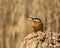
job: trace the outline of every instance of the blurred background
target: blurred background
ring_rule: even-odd
[[[28,21],[28,17],[37,17],[41,19],[42,20],[44,27],[43,25],[44,29],[43,27],[44,32],[56,32],[60,33],[60,0],[0,0],[0,48],[19,48],[20,44],[20,42],[25,38],[23,37],[28,36],[26,35],[30,33],[34,31],[33,30],[30,23]]]

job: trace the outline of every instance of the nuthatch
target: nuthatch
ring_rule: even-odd
[[[43,31],[43,24],[39,18],[34,18],[30,17],[28,18],[31,22],[31,24],[34,30],[34,32],[41,31]]]

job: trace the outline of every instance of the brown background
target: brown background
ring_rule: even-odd
[[[60,0],[0,0],[0,48],[19,48],[20,44],[20,43],[25,36],[29,33],[33,31],[33,30],[30,24],[27,19],[29,16],[36,17],[40,18],[42,21],[44,25],[44,28],[43,28],[45,32],[52,32],[50,31],[54,32],[58,32],[59,34],[60,30]]]

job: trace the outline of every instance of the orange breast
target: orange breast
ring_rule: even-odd
[[[41,23],[36,23],[38,22],[34,23],[33,28],[35,32],[39,31],[43,31],[43,27]]]

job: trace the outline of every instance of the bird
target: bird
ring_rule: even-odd
[[[34,32],[42,31],[43,33],[43,24],[41,20],[42,19],[40,19],[36,17],[29,17],[29,19],[31,22],[31,24],[33,28]]]

